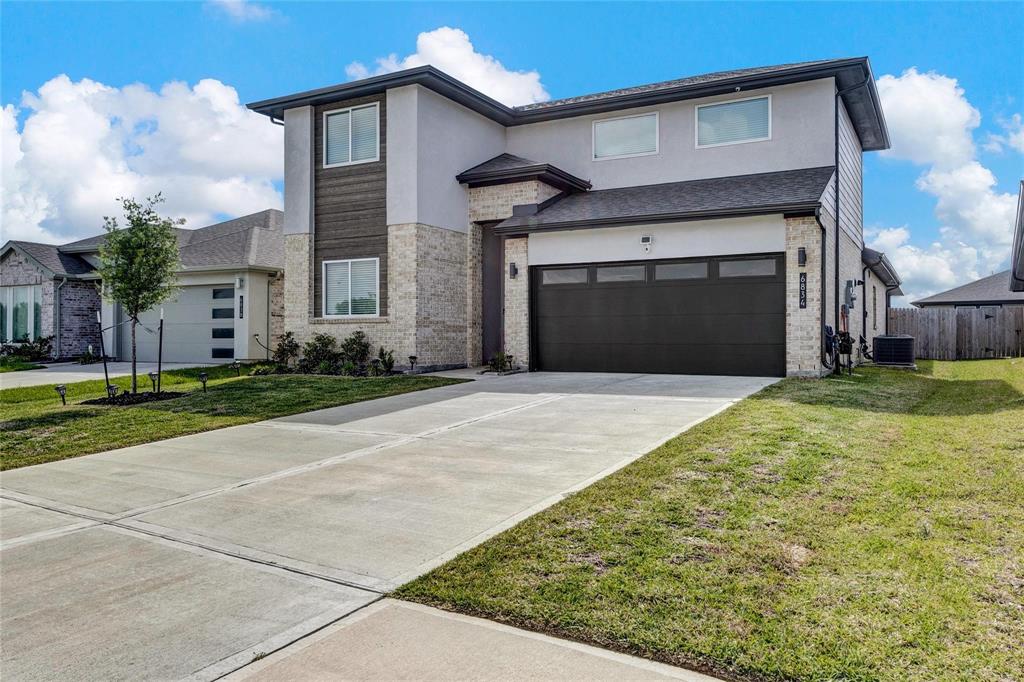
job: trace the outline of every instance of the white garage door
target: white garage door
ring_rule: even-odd
[[[234,324],[236,315],[234,289],[230,284],[215,286],[190,286],[179,289],[176,298],[163,304],[164,317],[163,361],[168,362],[187,362],[206,363],[229,362],[234,358]],[[143,314],[140,318],[141,324],[137,329],[137,348],[139,361],[153,362],[157,360],[158,338],[156,333],[149,333],[144,327],[157,331],[159,323],[159,307]],[[130,324],[122,325],[121,353],[122,359],[130,359]]]

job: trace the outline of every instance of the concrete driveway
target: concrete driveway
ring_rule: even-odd
[[[482,379],[475,382],[330,409],[7,472],[0,477],[2,667],[5,679],[211,679],[242,667],[380,599],[388,591],[624,465],[673,436],[776,380],[727,377],[535,373]]]
[[[7,372],[0,374],[0,389],[14,388],[28,386],[66,384],[80,381],[102,379],[104,375],[103,362],[84,365],[66,362],[50,364],[41,369],[15,372]],[[107,362],[107,370],[110,378],[131,375],[131,362]],[[137,366],[137,375],[145,387],[150,386],[146,373],[157,370],[157,363],[140,362]],[[163,363],[162,370],[167,371],[205,365],[194,363]]]

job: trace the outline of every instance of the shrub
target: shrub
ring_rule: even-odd
[[[298,365],[299,371],[303,373],[336,374],[342,359],[341,353],[338,349],[336,339],[332,336],[322,333],[316,335],[303,346],[302,357]]]
[[[273,352],[272,358],[275,363],[289,368],[299,353],[300,347],[294,336],[293,332],[290,331],[283,334],[280,339]]]
[[[359,331],[355,331],[342,342],[341,347],[341,353],[344,360],[350,362],[360,369],[365,367],[369,359],[370,349],[370,345],[366,338],[365,332]]]
[[[355,363],[350,360],[345,360],[342,364],[339,370],[339,373],[345,376],[356,376],[360,374],[360,368]]]
[[[377,359],[379,360],[380,366],[384,374],[391,374],[394,369],[395,359],[393,350],[386,350],[382,345],[378,351]]]
[[[82,365],[92,364],[100,361],[100,358],[94,353],[92,345],[90,344],[85,351],[79,358],[78,362]]]
[[[26,340],[20,343],[14,344],[4,344],[0,349],[0,354],[21,359],[30,362],[45,360],[49,359],[52,354],[52,344],[53,336],[48,336],[32,341]]]
[[[497,352],[491,359],[488,364],[490,369],[495,372],[503,372],[513,369],[513,357],[503,352]]]

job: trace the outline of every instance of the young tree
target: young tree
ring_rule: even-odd
[[[100,263],[98,270],[102,279],[104,298],[120,304],[131,324],[131,358],[132,394],[137,392],[136,330],[141,314],[168,299],[175,291],[176,273],[179,267],[179,254],[175,226],[184,224],[184,220],[176,220],[160,216],[154,208],[164,200],[160,193],[141,202],[128,198],[118,198],[123,208],[126,226],[121,227],[116,217],[103,217],[107,236],[99,251]]]

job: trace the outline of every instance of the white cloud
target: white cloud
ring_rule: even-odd
[[[237,22],[256,22],[269,20],[277,14],[274,10],[264,5],[248,0],[208,0],[207,5],[223,12],[233,20]]]
[[[240,105],[235,89],[216,80],[204,79],[192,87],[180,82],[168,82],[157,93],[140,84],[117,88],[87,79],[76,82],[61,74],[47,82],[35,93],[24,93],[21,107],[28,112],[19,131],[15,107],[7,105],[0,119],[3,153],[2,214],[4,238],[59,243],[99,233],[103,216],[117,214],[116,196],[142,197],[162,192],[167,200],[161,210],[170,216],[186,218],[188,227],[199,227],[215,221],[222,215],[232,216],[282,206],[282,199],[272,183],[282,178],[282,129]]]
[[[973,132],[981,123],[980,112],[970,104],[956,79],[932,72],[922,74],[912,67],[898,76],[884,75],[877,82],[893,145],[882,155],[895,159],[907,160],[927,168],[916,182],[916,188],[936,198],[935,215],[939,222],[939,238],[926,246],[912,244],[908,227],[879,228],[869,232],[872,247],[886,252],[903,278],[907,300],[914,300],[989,274],[1005,266],[1011,246],[1016,196],[996,191],[997,180],[992,172],[978,161]]]
[[[1004,134],[989,133],[984,148],[988,151],[998,153],[1003,152],[1006,146],[1024,154],[1024,120],[1020,114],[1015,114],[1008,119],[999,119],[999,124],[1004,129]]]
[[[466,33],[458,28],[442,27],[432,31],[420,33],[417,37],[416,52],[403,58],[395,54],[376,59],[376,65],[371,68],[360,62],[353,62],[346,67],[346,72],[350,79],[359,79],[429,64],[462,81],[474,88],[507,105],[514,106],[544,101],[551,98],[540,81],[540,74],[536,71],[514,71],[507,69],[495,57],[477,52]]]

